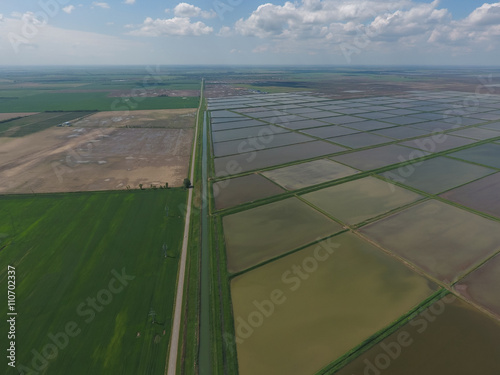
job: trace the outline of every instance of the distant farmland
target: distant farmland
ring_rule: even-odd
[[[195,108],[199,105],[199,97],[147,97],[149,98],[137,97],[124,98],[116,97],[109,97],[107,92],[76,92],[74,93],[34,93],[34,95],[23,97],[4,97],[0,98],[0,113],[19,112],[63,111],[93,110],[110,111],[143,110],[152,109]]]
[[[39,373],[56,374],[163,374],[170,334],[172,310],[181,237],[184,219],[181,209],[186,199],[186,192],[181,189],[13,196],[0,197],[0,281],[6,286],[8,264],[16,267],[16,290],[18,318],[16,340],[19,344],[17,348],[17,366],[22,365]],[[19,366],[17,371],[8,367],[6,374],[31,373]],[[7,288],[2,288],[1,299],[7,300]],[[5,302],[1,310],[5,317],[7,306]]]

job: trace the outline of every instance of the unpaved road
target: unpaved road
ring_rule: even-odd
[[[183,297],[186,268],[187,249],[188,245],[193,189],[189,189],[183,240],[180,262],[176,295],[174,317],[172,326],[170,348],[167,360],[167,366],[165,370],[165,374],[170,375],[175,375],[177,365],[178,351],[181,322],[183,307]],[[193,145],[192,161],[190,173],[190,181],[194,181],[194,177],[196,154],[197,139],[199,124],[198,122],[201,110],[201,106],[203,101],[203,81],[200,99],[200,105],[198,109],[196,121],[196,127]]]

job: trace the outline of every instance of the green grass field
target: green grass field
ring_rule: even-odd
[[[54,126],[83,117],[92,113],[93,112],[85,112],[47,112],[12,120],[5,121],[0,123],[0,137],[20,137],[40,131],[41,131]]]
[[[197,108],[199,103],[199,97],[186,97],[185,99],[181,97],[150,97],[146,98],[138,97],[129,98],[113,97],[108,97],[108,92],[89,92],[67,93],[52,93],[40,93],[23,97],[0,97],[0,113],[23,112],[62,111],[96,110],[105,111],[119,111],[161,109],[188,108]]]
[[[181,208],[185,203],[187,193],[181,189],[160,190],[12,196],[0,197],[0,282],[6,286],[8,265],[16,267],[16,333],[17,369],[7,368],[6,374],[31,373],[59,374],[163,374],[169,342],[174,293],[184,217]],[[0,291],[3,316],[7,313],[7,286]],[[1,323],[1,331],[8,332],[5,319]]]

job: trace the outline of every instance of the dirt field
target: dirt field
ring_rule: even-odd
[[[144,111],[143,115],[136,113],[131,114],[132,118],[122,122],[138,128],[129,128],[99,125],[103,119],[108,118],[102,113],[94,116],[98,117],[86,127],[76,125],[71,128],[52,128],[20,138],[0,138],[0,193],[37,193],[125,189],[129,186],[134,189],[139,188],[140,183],[149,188],[151,184],[158,186],[168,182],[169,186],[180,186],[187,173],[193,134],[194,117],[190,117],[191,129],[186,119],[178,120],[183,124],[179,129],[169,126],[152,128],[139,126],[150,121],[159,121],[166,125],[163,115],[161,121],[155,118],[155,114],[145,113],[154,111]],[[173,117],[172,111],[166,111]]]
[[[32,113],[0,113],[0,122],[3,121],[9,120],[15,118],[25,117],[27,116],[36,114],[36,112]]]
[[[99,112],[76,123],[75,126],[80,127],[99,127],[154,128],[185,129],[193,127],[196,115],[196,109],[170,109],[168,110],[143,110],[124,112]]]
[[[152,89],[148,90],[141,91],[138,95],[134,95],[130,90],[114,90],[107,96],[112,97],[162,97],[160,96],[167,97],[186,97],[199,96],[200,93],[199,90],[179,90],[157,89]]]

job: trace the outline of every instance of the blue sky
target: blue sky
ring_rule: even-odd
[[[0,65],[61,64],[329,64],[337,65],[362,64],[496,65],[500,56],[500,3],[485,3],[473,0],[388,0],[298,0],[294,1],[214,0],[171,1],[127,0],[90,1],[86,0],[24,0],[20,2],[0,2]]]

